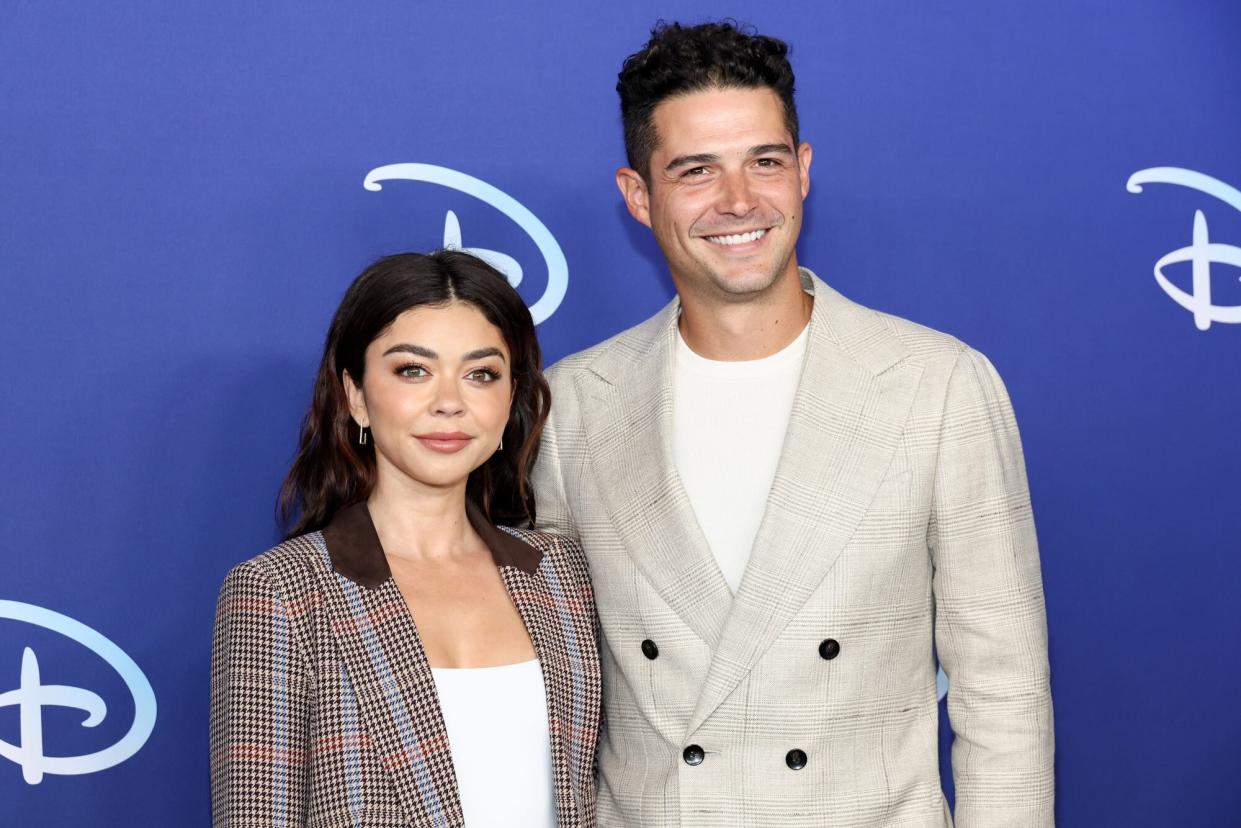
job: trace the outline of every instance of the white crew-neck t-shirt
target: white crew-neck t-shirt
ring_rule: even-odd
[[[673,382],[673,448],[675,465],[701,528],[732,592],[737,593],[765,508],[779,460],[808,341],[808,324],[791,344],[769,357],[750,361],[719,361],[707,359],[693,352],[678,333]]]
[[[479,668],[431,668],[447,732],[466,828],[556,828],[555,797],[549,723],[543,673],[539,661],[533,660],[516,664]]]

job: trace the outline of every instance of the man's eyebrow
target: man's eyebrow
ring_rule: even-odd
[[[670,172],[681,167],[707,164],[717,162],[721,156],[713,153],[700,153],[688,155],[679,156],[671,160],[666,166],[664,172]],[[793,149],[788,144],[780,143],[771,143],[751,147],[747,152],[747,157],[754,157],[762,155],[778,154],[788,156],[794,155]]]
[[[506,361],[502,351],[495,347],[486,347],[471,351],[464,355],[464,360],[469,361],[492,356],[500,357],[501,361]]]
[[[675,157],[667,164],[664,170],[666,172],[670,172],[675,169],[683,166],[708,164],[719,160],[719,156],[712,153],[701,153]]]
[[[407,353],[423,357],[429,359],[438,359],[438,354],[434,351],[419,345],[408,343],[403,343],[392,346],[383,353],[383,357],[396,353]]]
[[[794,154],[792,149],[788,144],[780,143],[773,143],[769,144],[758,145],[749,149],[747,153],[747,157],[753,157],[761,155],[776,154],[780,154],[790,156]]]

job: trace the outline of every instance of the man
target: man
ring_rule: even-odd
[[[1003,385],[987,359],[949,336],[855,305],[798,265],[795,254],[812,157],[811,145],[800,142],[786,44],[720,24],[685,27],[657,27],[645,49],[626,60],[619,83],[629,165],[615,176],[631,215],[651,229],[664,254],[679,297],[653,318],[550,369],[555,402],[536,472],[538,514],[547,527],[580,536],[588,553],[602,628],[606,734],[600,743],[598,811],[602,826],[951,826],[938,775],[936,653],[949,677],[957,826],[1041,826],[1053,823],[1053,732],[1040,569],[1018,432]]]

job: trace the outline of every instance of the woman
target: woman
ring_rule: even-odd
[[[215,826],[594,826],[594,762],[600,690],[593,601],[583,553],[573,540],[540,532],[495,526],[534,522],[536,508],[527,482],[551,397],[540,372],[540,353],[530,312],[501,274],[467,253],[393,255],[372,265],[350,286],[331,324],[296,459],[281,491],[281,513],[290,528],[286,542],[232,570],[222,587],[213,642],[211,748]]]

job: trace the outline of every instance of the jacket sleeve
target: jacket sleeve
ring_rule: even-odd
[[[575,403],[572,398],[573,390],[568,380],[553,367],[547,373],[547,379],[552,391],[552,406],[541,436],[539,454],[531,476],[531,482],[535,496],[537,525],[533,528],[558,534],[576,537],[577,533],[564,485],[561,451],[561,441],[565,436],[560,429],[564,416]]]
[[[224,581],[218,603],[212,650],[210,740],[213,822],[214,828],[257,828],[261,826],[301,826],[306,824],[306,767],[309,737],[310,687],[306,658],[296,644],[287,606],[257,563],[247,562],[234,569]]]
[[[939,659],[949,678],[948,711],[955,738],[952,753],[957,828],[1002,828],[1006,826],[1050,826],[1054,824],[1053,727],[1045,611],[1038,551],[1019,435],[1006,390],[988,359],[967,349],[959,355],[946,392],[928,540],[933,562],[936,609],[935,640]]]

